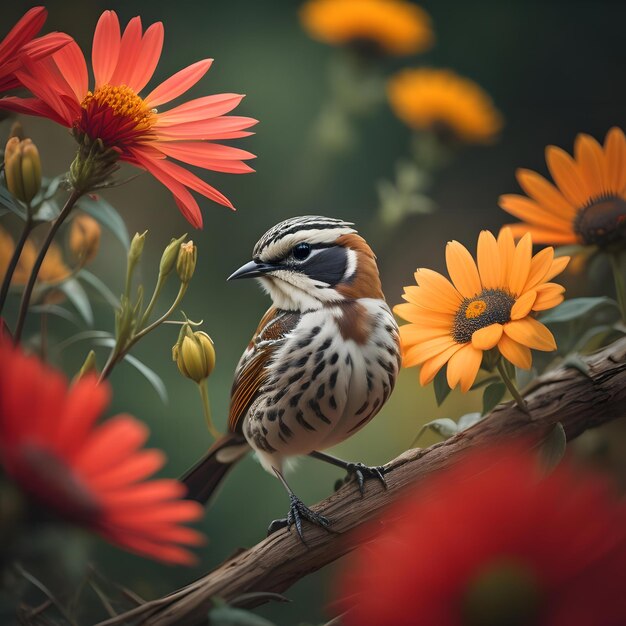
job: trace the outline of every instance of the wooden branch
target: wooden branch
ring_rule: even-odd
[[[376,480],[368,481],[365,496],[361,498],[351,482],[313,508],[333,520],[332,534],[307,523],[305,536],[308,546],[302,545],[295,533],[284,530],[277,532],[253,547],[234,556],[202,578],[167,596],[144,604],[115,618],[102,622],[100,626],[141,622],[159,626],[204,623],[214,596],[230,601],[249,592],[282,592],[300,579],[342,556],[354,548],[356,540],[351,532],[371,520],[393,501],[400,492],[420,479],[451,464],[459,453],[469,448],[488,444],[503,438],[529,438],[538,441],[549,432],[556,423],[562,422],[569,441],[592,427],[626,416],[626,338],[582,360],[589,366],[587,377],[575,368],[560,367],[541,377],[524,393],[531,417],[510,403],[499,405],[483,420],[468,430],[448,440],[425,449],[412,449],[386,464],[387,491]],[[258,593],[238,605],[252,607],[268,600]]]

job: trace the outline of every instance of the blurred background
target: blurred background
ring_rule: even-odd
[[[553,143],[571,152],[576,133],[586,132],[601,140],[612,125],[626,125],[625,49],[623,43],[626,4],[596,1],[530,2],[523,0],[488,2],[425,1],[420,5],[431,15],[436,45],[421,55],[385,59],[379,69],[386,77],[401,67],[421,65],[451,68],[479,83],[505,118],[502,132],[492,145],[464,147],[437,173],[428,192],[438,209],[427,215],[410,215],[395,229],[381,229],[377,218],[379,181],[393,179],[397,160],[409,153],[411,134],[385,102],[354,122],[354,142],[350,149],[322,155],[311,147],[318,118],[329,94],[329,69],[338,50],[308,38],[298,21],[299,2],[259,0],[216,2],[114,0],[101,1],[50,0],[46,30],[66,30],[88,52],[98,15],[105,9],[116,9],[123,24],[139,13],[145,26],[161,19],[165,26],[165,46],[154,84],[201,57],[216,59],[207,76],[188,94],[194,97],[224,91],[248,95],[235,113],[260,119],[255,136],[232,143],[259,156],[252,164],[258,173],[242,176],[202,172],[200,176],[229,196],[237,208],[236,213],[200,198],[206,227],[193,233],[169,194],[148,174],[103,195],[122,214],[130,233],[149,231],[139,276],[147,290],[153,286],[162,249],[172,237],[188,231],[199,249],[198,268],[181,309],[193,320],[201,320],[217,346],[217,367],[209,381],[212,409],[218,428],[225,429],[232,375],[239,357],[270,301],[253,282],[226,283],[226,277],[250,258],[253,245],[266,230],[280,220],[300,214],[321,214],[353,221],[378,254],[385,294],[390,304],[401,302],[402,287],[411,283],[416,266],[444,270],[444,244],[452,238],[464,242],[473,252],[479,229],[497,229],[511,218],[496,206],[499,194],[519,191],[513,172],[523,166],[545,174],[544,147]],[[87,563],[94,562],[102,574],[148,598],[164,594],[205,573],[241,547],[249,547],[264,537],[269,521],[286,513],[288,502],[281,485],[249,457],[232,472],[201,526],[209,538],[195,569],[164,567],[122,552],[93,537],[61,529],[38,536],[30,569],[61,594],[79,581]],[[113,374],[114,398],[109,414],[126,411],[146,421],[152,431],[151,444],[166,450],[169,460],[163,475],[178,476],[210,446],[195,385],[179,376],[170,352],[179,328],[165,325],[132,350],[165,380],[169,398],[165,405],[137,371],[122,363]],[[380,465],[408,448],[424,421],[480,410],[480,395],[454,393],[437,409],[432,388],[419,388],[416,370],[405,370],[390,401],[370,426],[334,450],[339,457]],[[306,578],[286,593],[292,603],[268,605],[258,611],[279,625],[322,622],[328,616],[324,608],[335,566]],[[22,118],[25,131],[39,145],[45,176],[63,173],[74,155],[75,144],[66,131],[45,120]],[[293,489],[310,505],[328,495],[341,472],[304,458],[290,477]],[[117,293],[123,290],[125,254],[118,241],[105,230],[101,249],[91,269]],[[87,341],[49,357],[67,372],[76,372],[90,346]],[[33,4],[19,0],[3,6],[2,35]],[[105,302],[95,301],[95,329],[113,330],[113,313]],[[77,332],[68,321],[50,320],[51,345]],[[566,277],[569,296],[609,289],[603,284],[586,285]],[[85,624],[102,614],[96,597],[86,595]],[[420,445],[436,442],[436,435],[425,435]],[[177,285],[170,281],[168,297],[173,300]],[[3,121],[0,132],[8,134],[10,121]],[[610,282],[610,275],[600,272],[598,280]],[[42,555],[55,555],[54,568]],[[100,349],[98,357],[101,366],[106,354]]]

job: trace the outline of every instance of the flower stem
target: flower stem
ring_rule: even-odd
[[[609,254],[614,280],[617,299],[621,315],[622,322],[626,324],[626,289],[621,272],[620,256],[618,252]]]
[[[215,427],[212,420],[210,405],[208,391],[208,382],[206,379],[197,385],[198,387],[202,402],[203,410],[207,426],[210,433],[216,440],[222,435]]]
[[[48,250],[58,230],[70,213],[82,193],[74,188],[59,215],[52,224],[44,241],[41,249],[36,259],[27,284],[23,293],[18,318],[14,335],[14,339],[15,343],[19,343],[21,338],[30,301],[39,271]]]
[[[15,249],[4,277],[0,291],[0,314],[4,306],[6,300],[13,275],[16,268],[24,246],[28,238],[34,227],[34,223],[29,213],[19,240],[16,245]]]
[[[501,378],[511,395],[520,409],[528,415],[530,415],[530,412],[526,403],[516,386],[514,381],[510,378],[502,361],[500,358],[497,363],[497,368]]]
[[[144,327],[149,318],[161,292],[166,278],[159,274],[156,285],[154,290],[150,301],[141,319],[139,326],[140,329]]]

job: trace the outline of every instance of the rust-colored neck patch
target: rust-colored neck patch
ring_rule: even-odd
[[[336,320],[342,337],[345,341],[350,339],[361,346],[366,343],[370,336],[372,328],[372,322],[369,314],[367,310],[363,305],[356,301],[348,301],[337,303],[342,315]]]
[[[345,298],[352,299],[365,298],[384,299],[375,254],[363,238],[356,234],[347,234],[341,236],[336,240],[336,244],[352,250],[357,254],[357,263],[355,275],[346,282],[339,283],[336,288]]]

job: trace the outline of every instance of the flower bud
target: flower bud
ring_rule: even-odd
[[[6,183],[9,190],[14,196],[25,203],[29,203],[41,189],[41,164],[39,155],[36,145],[29,139],[21,140],[15,136],[9,139],[6,145],[4,158]]]
[[[197,248],[192,241],[181,244],[178,255],[176,264],[176,268],[180,281],[184,284],[189,283],[194,273],[197,261]]]
[[[164,251],[161,258],[159,270],[160,277],[165,277],[171,273],[176,264],[181,244],[183,243],[187,235],[186,233],[178,239],[172,239]]]
[[[139,260],[142,254],[144,246],[146,235],[148,231],[144,231],[142,234],[136,233],[132,239],[128,254],[128,265],[133,268]]]
[[[72,221],[69,239],[69,248],[76,260],[83,264],[91,262],[95,257],[99,248],[101,232],[101,228],[98,222],[87,214],[82,214],[76,216]]]
[[[86,357],[84,362],[79,371],[76,375],[73,381],[75,383],[85,376],[91,374],[97,373],[96,355],[94,351],[90,350]]]
[[[200,383],[210,375],[214,369],[216,358],[213,342],[207,334],[201,331],[197,331],[193,332],[188,324],[184,325],[179,336],[179,339],[172,349],[172,356],[174,361],[176,361],[178,368],[182,375],[198,383]]]

